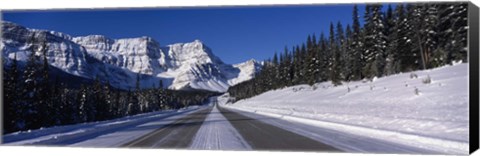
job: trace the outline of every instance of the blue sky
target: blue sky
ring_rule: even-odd
[[[353,5],[344,4],[343,5],[271,6],[229,7],[190,8],[145,8],[141,9],[77,10],[33,11],[8,11],[3,13],[3,20],[14,22],[30,28],[53,30],[66,33],[75,36],[81,36],[93,34],[104,35],[114,39],[145,36],[149,36],[160,42],[162,46],[169,44],[181,42],[190,42],[198,38],[212,49],[213,53],[227,63],[237,63],[245,61],[251,58],[262,60],[272,57],[275,52],[282,52],[285,46],[291,47],[304,42],[309,34],[315,33],[318,38],[321,31],[328,35],[330,21],[335,23],[339,21],[345,26],[352,23],[352,15]],[[364,11],[364,5],[359,5],[359,15],[362,16]]]

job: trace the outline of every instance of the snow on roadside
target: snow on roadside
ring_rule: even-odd
[[[221,113],[218,109],[216,105],[214,107],[203,123],[201,127],[194,138],[190,147],[191,149],[214,150],[251,150],[250,146],[230,123]]]
[[[3,136],[3,145],[29,145],[33,144],[40,145],[63,145],[89,147],[112,147],[119,146],[144,135],[158,128],[186,115],[203,108],[202,106],[192,106],[185,109],[175,110],[170,110],[147,113],[131,116],[105,121],[86,123],[53,127],[29,131],[12,133]]]
[[[225,105],[228,107],[272,116],[289,120],[307,123],[326,128],[331,128],[348,132],[366,135],[407,145],[433,149],[449,153],[468,153],[469,125],[468,64],[464,63],[434,69],[394,75],[376,79],[372,82],[351,82],[335,87],[329,82],[316,84],[312,87],[307,85],[299,85],[267,92],[252,98]],[[430,78],[431,82],[427,83]]]

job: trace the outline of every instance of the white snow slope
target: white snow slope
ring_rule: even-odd
[[[34,144],[49,145],[62,145],[84,147],[117,147],[149,133],[155,130],[159,127],[167,125],[182,117],[199,110],[207,108],[203,106],[192,106],[185,109],[164,111],[141,114],[112,120],[80,124],[60,126],[30,131],[12,133],[3,136],[3,145],[30,145]]]
[[[315,126],[378,139],[410,146],[436,151],[443,153],[468,154],[469,133],[468,72],[468,63],[463,63],[450,66],[446,66],[434,69],[393,75],[364,82],[360,81],[347,83],[335,87],[329,82],[315,84],[315,86],[299,85],[267,92],[249,99],[241,100],[233,104],[224,105],[227,107],[283,119],[291,121],[304,123]],[[431,83],[424,83],[427,77],[431,77]],[[418,96],[415,91],[418,90]]]

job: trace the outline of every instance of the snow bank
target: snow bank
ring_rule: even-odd
[[[327,128],[374,137],[399,143],[451,153],[468,153],[469,132],[468,73],[468,64],[457,64],[452,66],[446,66],[430,70],[399,74],[376,79],[372,82],[366,81],[351,82],[335,87],[329,82],[315,84],[314,86],[300,85],[267,92],[258,96],[226,105],[229,107],[293,121],[301,122]]]

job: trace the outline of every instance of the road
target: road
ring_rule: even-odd
[[[210,112],[213,107],[208,107],[210,108],[203,109],[179,119],[172,123],[162,127],[150,133],[123,145],[125,147],[131,147],[154,148],[187,148],[190,144],[205,119]]]
[[[117,147],[140,148],[185,149],[210,150],[237,150],[296,151],[340,152],[367,153],[437,154],[454,153],[449,151],[437,151],[418,147],[400,142],[394,142],[380,138],[375,135],[364,135],[356,134],[356,131],[341,131],[325,127],[319,127],[312,124],[292,121],[278,116],[246,111],[223,104],[214,104],[203,106],[194,106],[184,109],[148,113],[107,121],[61,126],[7,135],[3,140],[7,140],[6,145],[36,145],[86,147]]]
[[[234,112],[224,108],[220,108],[219,110],[238,131],[250,145],[253,149],[258,150],[270,150],[293,151],[340,151],[333,147],[306,137],[283,129],[246,116],[241,114],[237,112]]]
[[[257,119],[251,118],[236,112],[223,108],[215,106],[211,106],[181,118],[170,124],[155,130],[148,134],[123,145],[125,147],[150,148],[162,148],[185,149],[191,148],[192,145],[198,144],[196,140],[202,140],[209,144],[218,144],[213,148],[204,148],[211,146],[200,146],[205,149],[220,149],[222,143],[226,149],[243,149],[278,151],[330,151],[334,152],[340,150],[326,144],[269,124]],[[204,132],[202,131],[198,134],[202,124],[216,126]],[[225,146],[225,144],[236,144],[231,141],[238,142],[236,146],[241,146],[241,148],[235,148],[231,146]],[[226,136],[218,137],[218,133],[231,133]],[[215,133],[211,130],[217,130],[215,135],[200,133]],[[206,123],[216,123],[214,125]],[[234,135],[239,135],[235,139]],[[204,136],[202,139],[197,138]],[[224,125],[219,126],[218,124]]]

